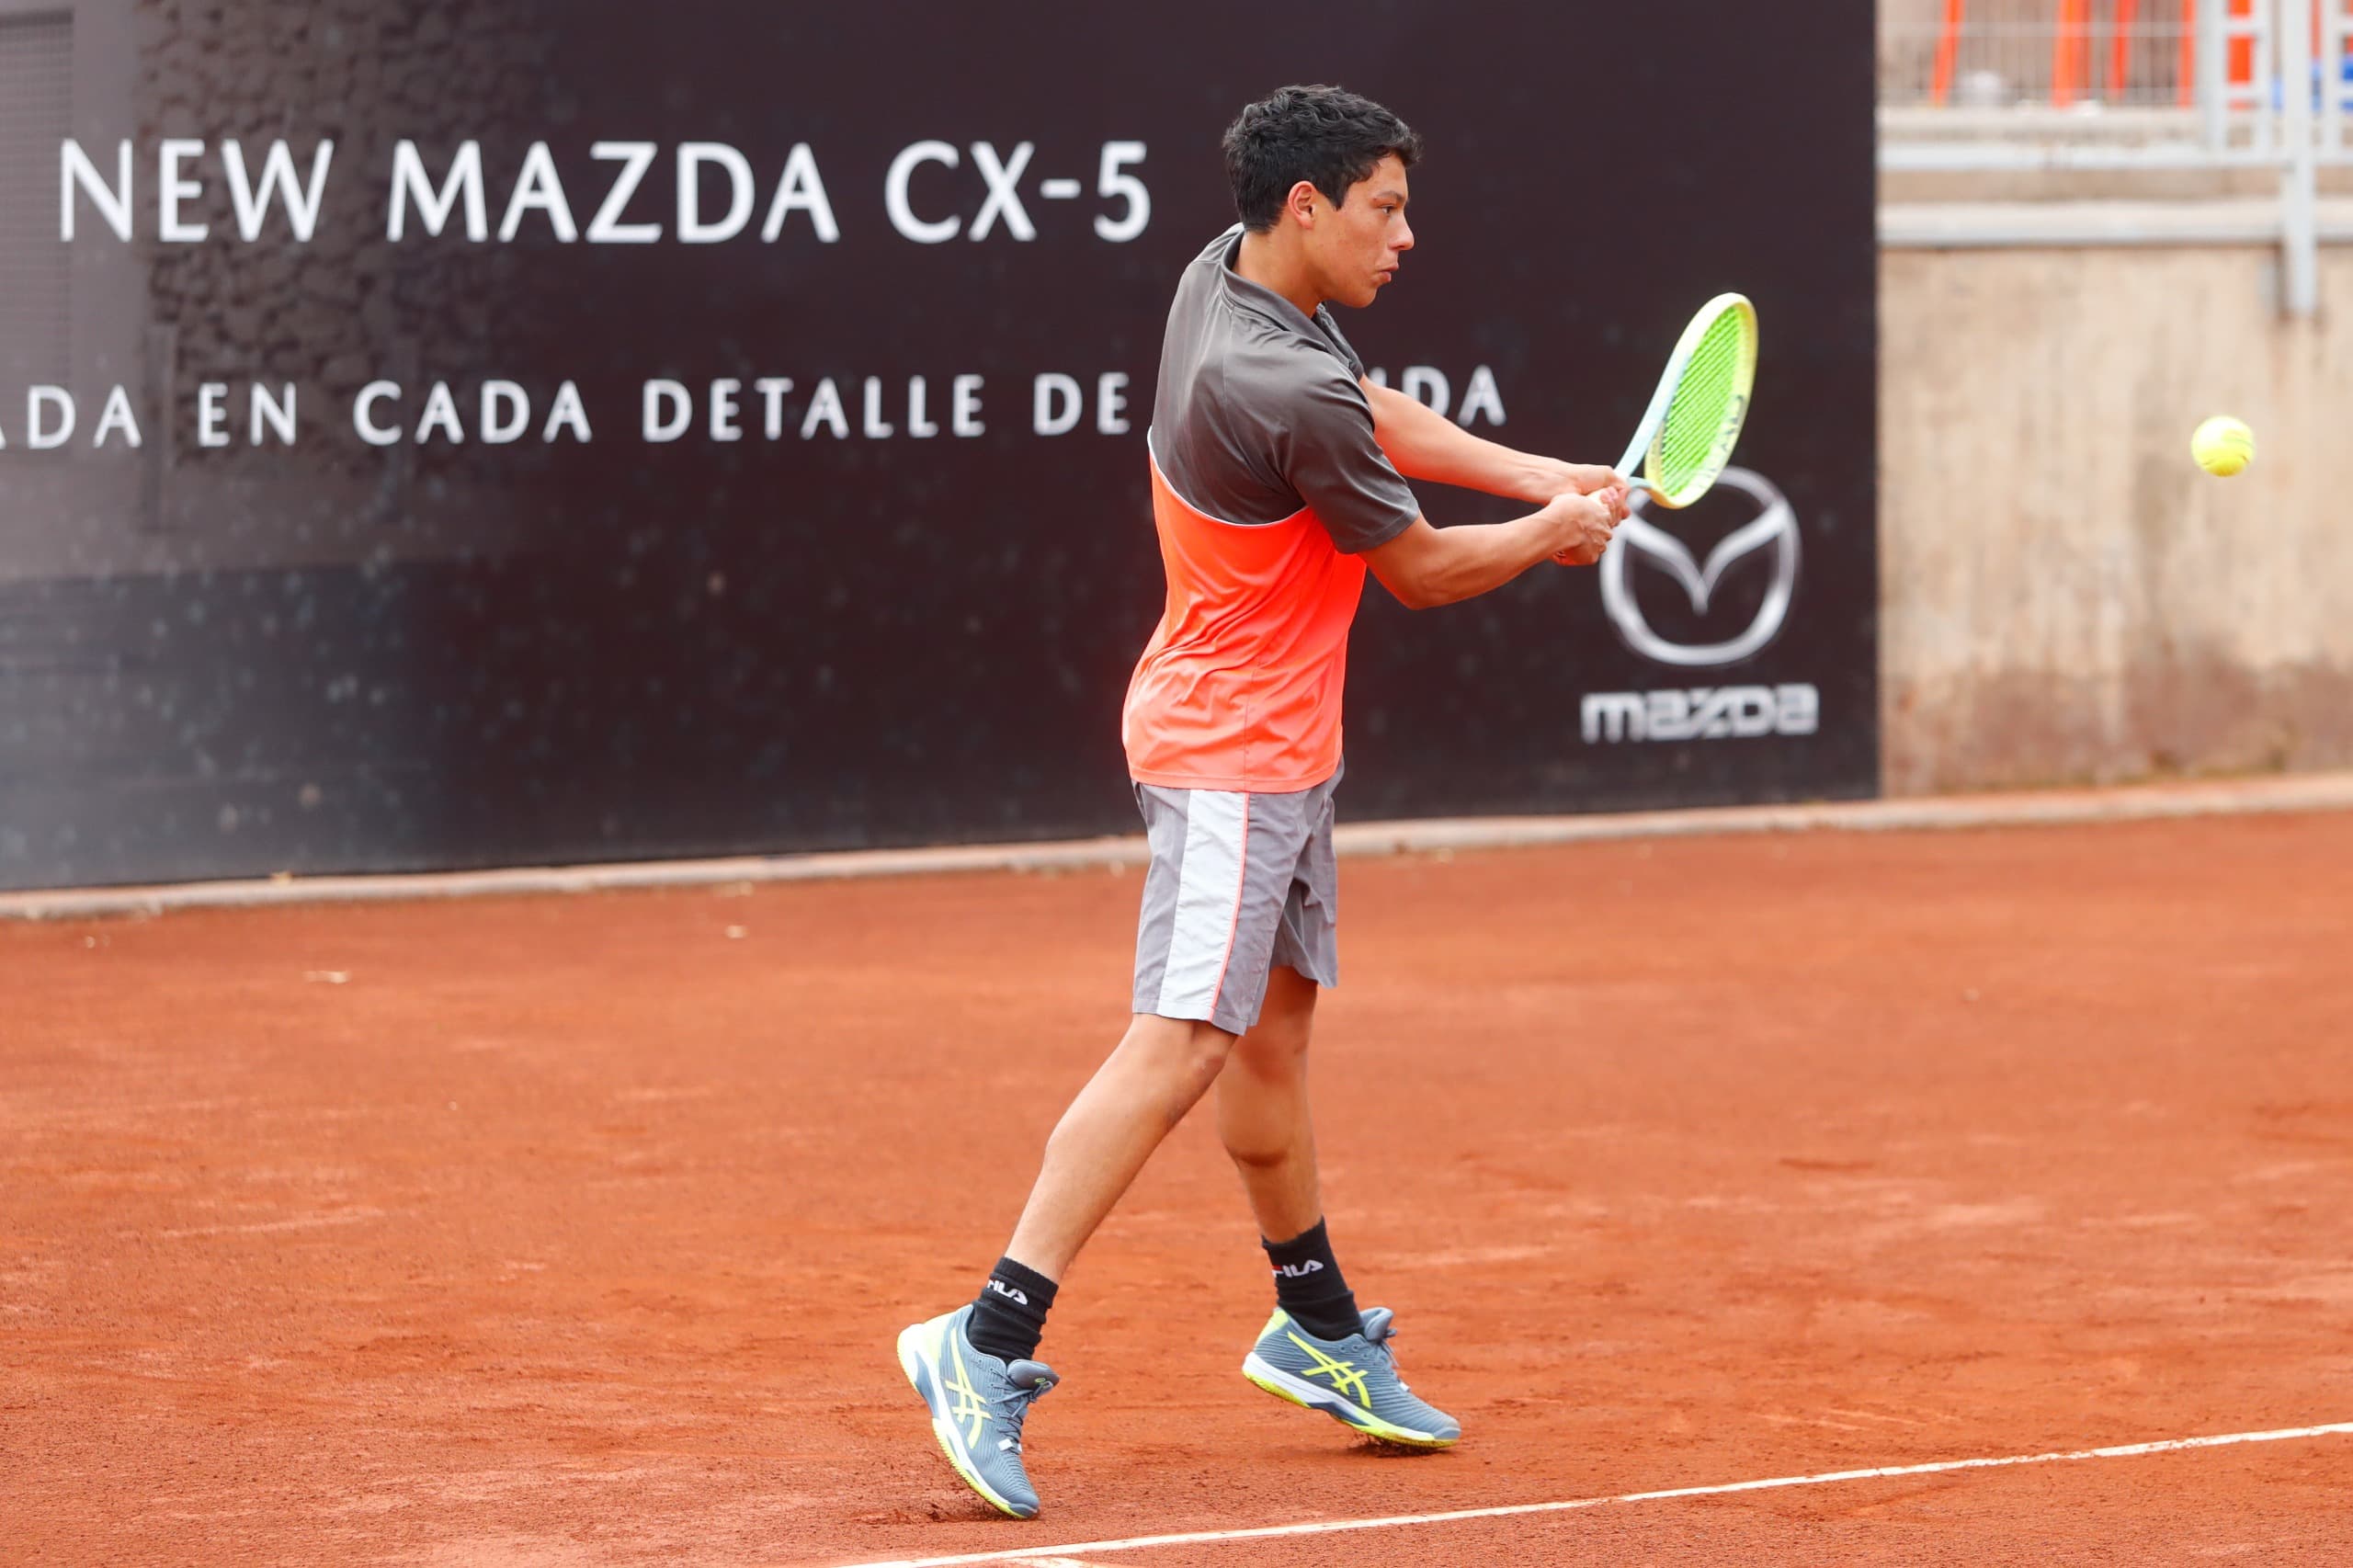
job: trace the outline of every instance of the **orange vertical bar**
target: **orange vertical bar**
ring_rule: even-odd
[[[1935,55],[1932,86],[1932,102],[1942,107],[1949,101],[1955,73],[1960,35],[1965,20],[1966,0],[1946,0],[1943,21]]]
[[[2237,85],[2252,85],[2255,78],[2255,41],[2252,36],[2240,36],[2230,39],[2228,76],[2231,83]],[[2255,0],[2231,0],[2229,16],[2235,20],[2252,18]]]
[[[2081,93],[2087,72],[2089,11],[2091,0],[2061,0],[2059,23],[2054,34],[2052,72],[2052,101],[2054,107],[2071,107]]]
[[[2178,107],[2187,108],[2194,106],[2196,97],[2196,66],[2197,0],[2183,0],[2180,32],[2177,67]]]
[[[2138,0],[2116,0],[2113,18],[2107,96],[2111,102],[2119,100],[2129,86],[2131,76],[2132,34],[2137,23]]]

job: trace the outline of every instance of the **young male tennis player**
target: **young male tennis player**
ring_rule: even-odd
[[[1150,844],[1129,1029],[1056,1126],[1011,1242],[972,1303],[904,1331],[897,1343],[902,1367],[928,1406],[935,1437],[961,1478],[998,1510],[1023,1518],[1039,1510],[1020,1447],[1029,1406],[1057,1381],[1034,1357],[1060,1279],[1154,1150],[1214,1082],[1219,1132],[1238,1170],[1271,1264],[1278,1306],[1242,1367],[1257,1386],[1387,1443],[1440,1449],[1458,1441],[1459,1423],[1413,1394],[1396,1371],[1389,1310],[1359,1311],[1322,1220],[1305,1064],[1318,989],[1337,983],[1333,795],[1342,771],[1341,705],[1347,637],[1368,568],[1408,607],[1435,607],[1489,592],[1540,562],[1595,563],[1625,515],[1625,485],[1615,471],[1537,457],[1472,437],[1412,398],[1370,383],[1326,305],[1369,306],[1413,246],[1406,177],[1422,143],[1393,113],[1335,86],[1291,86],[1242,110],[1222,141],[1240,221],[1187,266],[1169,314],[1148,442],[1154,515],[1167,581],[1165,611],[1135,671],[1124,710],[1124,743]],[[1407,478],[1469,486],[1541,506],[1515,522],[1435,529],[1423,517]]]

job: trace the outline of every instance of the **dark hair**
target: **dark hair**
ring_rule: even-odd
[[[1239,216],[1247,229],[1261,233],[1274,226],[1290,191],[1302,179],[1310,182],[1336,207],[1344,204],[1347,188],[1366,178],[1385,156],[1394,154],[1409,167],[1421,156],[1421,139],[1392,112],[1360,96],[1332,85],[1290,85],[1244,108],[1223,134],[1222,151]]]

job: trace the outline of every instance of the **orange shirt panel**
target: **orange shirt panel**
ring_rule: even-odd
[[[1154,516],[1168,586],[1165,613],[1131,678],[1123,716],[1123,735],[1131,775],[1137,781],[1169,788],[1285,792],[1313,788],[1338,771],[1342,750],[1341,712],[1348,632],[1361,597],[1366,569],[1360,559],[1340,552],[1312,510],[1264,526],[1240,526],[1207,517],[1175,494],[1154,462],[1152,469]]]

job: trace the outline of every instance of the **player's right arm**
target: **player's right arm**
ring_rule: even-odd
[[[1561,494],[1537,514],[1503,523],[1436,528],[1421,517],[1397,537],[1364,553],[1366,564],[1390,592],[1409,608],[1421,609],[1460,602],[1499,587],[1546,559],[1580,565],[1597,562],[1608,547],[1616,525],[1611,492],[1592,495]]]
[[[1359,383],[1373,415],[1376,439],[1404,477],[1450,484],[1539,504],[1568,490],[1588,494],[1623,486],[1623,480],[1613,470],[1597,465],[1572,463],[1522,451],[1474,436],[1414,397],[1364,380]]]

